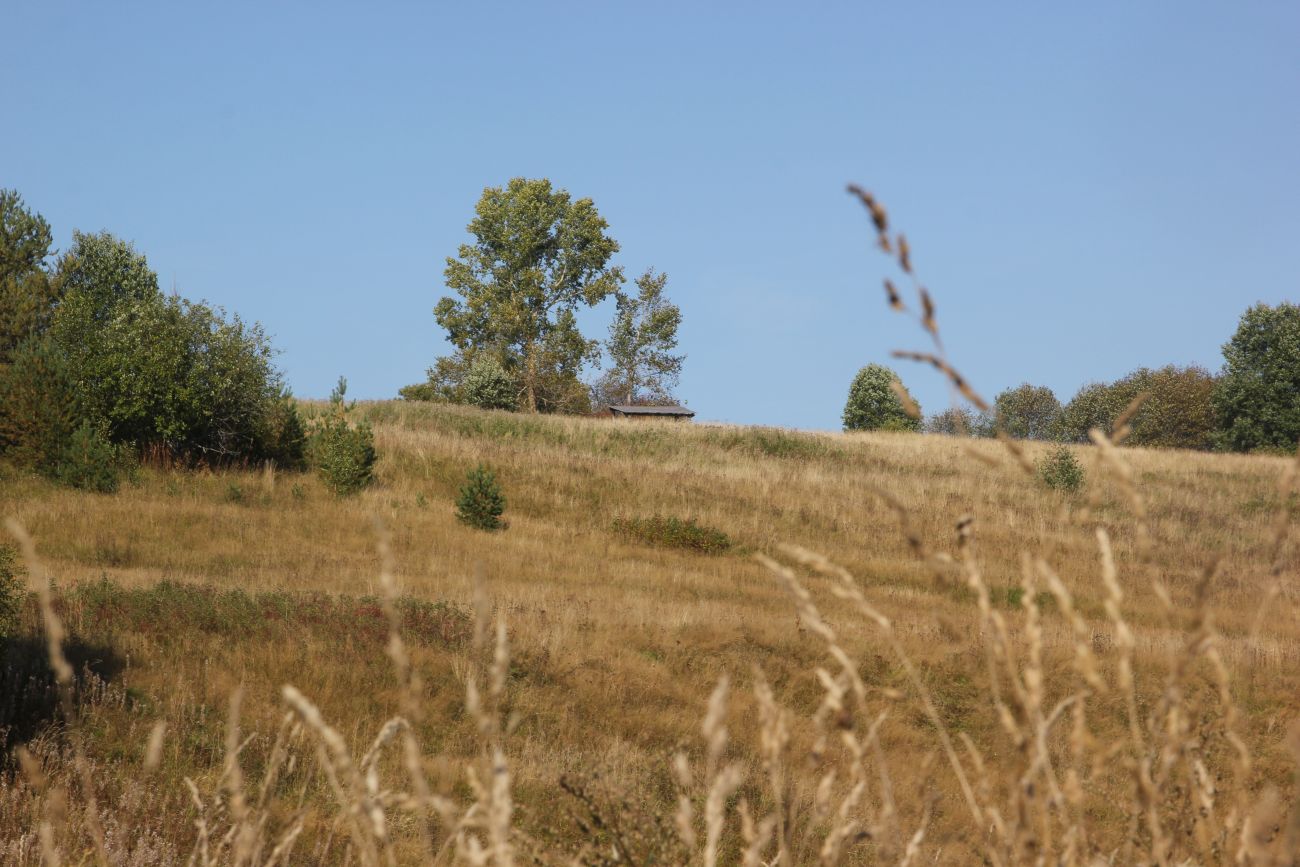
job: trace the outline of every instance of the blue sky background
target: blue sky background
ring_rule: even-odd
[[[688,357],[679,393],[705,419],[835,429],[850,378],[859,366],[924,341],[912,325],[886,311],[879,283],[889,264],[871,250],[868,220],[842,188],[854,180],[877,192],[911,240],[921,277],[933,289],[952,358],[986,394],[1026,380],[1051,386],[1064,401],[1085,381],[1117,377],[1140,365],[1221,364],[1220,348],[1248,304],[1297,299],[1300,281],[1300,3],[712,3],[240,4],[1,2],[0,186],[14,187],[53,224],[61,248],[74,229],[115,231],[145,251],[164,284],[263,322],[282,351],[279,361],[297,395],[324,396],[342,373],[355,397],[390,397],[447,350],[430,310],[443,293],[444,258],[457,250],[482,187],[538,175],[596,203],[623,248],[618,260],[632,275],[651,265],[669,274],[668,294],[684,308],[681,344]],[[947,390],[930,370],[903,366],[899,372],[929,410],[947,403]],[[583,317],[589,335],[604,336],[609,310]]]

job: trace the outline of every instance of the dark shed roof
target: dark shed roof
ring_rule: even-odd
[[[663,416],[686,417],[694,417],[694,411],[678,405],[664,406],[620,405],[610,405],[608,409],[615,414],[628,415]]]

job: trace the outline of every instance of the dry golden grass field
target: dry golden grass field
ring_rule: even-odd
[[[47,669],[41,608],[32,594],[0,682],[0,725],[8,726],[0,802],[0,862],[149,864],[480,863],[1295,863],[1300,830],[1290,818],[1300,685],[1297,553],[1285,524],[1298,508],[1288,459],[1077,446],[1088,482],[1075,496],[1047,489],[999,443],[910,434],[802,434],[771,429],[564,419],[395,402],[358,406],[375,426],[380,482],[355,498],[336,499],[307,474],[142,471],[114,497],[76,493],[9,470],[0,481],[0,513],[24,527],[54,584],[51,607],[68,631],[64,651],[77,676],[63,693]],[[508,500],[506,531],[485,533],[457,522],[452,503],[468,469],[481,461],[495,470]],[[710,554],[627,536],[618,521],[656,516],[690,518],[729,537],[731,548]],[[34,562],[26,579],[39,589],[44,569]],[[1024,445],[1031,462],[1047,447]]]

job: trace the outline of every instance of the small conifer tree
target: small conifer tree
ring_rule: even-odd
[[[501,529],[505,526],[500,519],[507,503],[493,472],[481,463],[468,473],[466,482],[459,491],[456,514],[458,519],[469,526],[490,531]]]
[[[345,403],[346,380],[341,377],[330,399],[330,406],[325,417],[317,423],[311,432],[308,444],[310,461],[328,487],[340,496],[353,494],[372,484],[374,477],[374,467],[377,460],[372,429],[365,421],[355,424],[350,423],[348,415],[352,405]]]

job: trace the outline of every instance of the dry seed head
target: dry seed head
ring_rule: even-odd
[[[161,760],[166,730],[166,722],[161,720],[152,726],[145,753],[143,768],[146,774],[156,770]]]
[[[855,184],[851,184],[847,187],[849,192],[857,197],[868,210],[877,233],[878,239],[878,245],[885,253],[892,250],[888,235],[888,218],[885,209],[870,192]]]
[[[897,379],[890,380],[890,388],[899,399],[906,415],[917,420],[921,420],[921,412],[919,407],[915,401]]]
[[[901,350],[895,350],[890,354],[896,358],[919,362],[927,363],[944,375],[963,397],[977,408],[988,412],[990,408],[986,401],[975,392],[964,378],[946,361],[935,354]]]
[[[903,303],[896,287],[890,279],[884,278],[884,286],[890,308],[898,312],[902,312],[906,309]]]
[[[920,297],[922,309],[922,325],[930,334],[937,337],[938,332],[937,323],[935,316],[935,305],[931,296],[927,289],[922,286],[918,286],[918,293]]]
[[[901,232],[897,237],[897,242],[898,258],[900,267],[906,274],[911,274],[912,270],[910,256],[910,247],[906,238]]]
[[[1112,442],[1117,445],[1123,441],[1132,431],[1130,423],[1140,408],[1152,394],[1148,391],[1138,393],[1127,405],[1116,419],[1112,427],[1113,431]]]
[[[705,826],[706,834],[703,861],[705,867],[716,867],[718,856],[718,850],[725,824],[726,803],[744,780],[740,765],[732,764],[723,769],[715,778],[707,795],[705,807]]]

